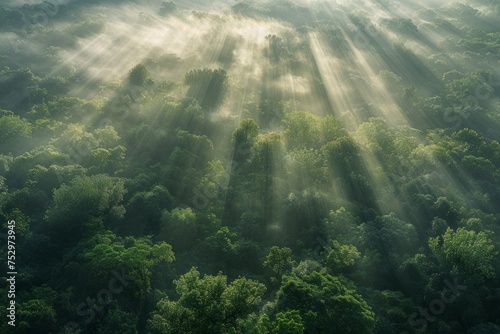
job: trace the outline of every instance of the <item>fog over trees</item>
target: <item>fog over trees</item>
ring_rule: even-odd
[[[500,4],[493,0],[357,0],[353,1],[271,0],[217,1],[7,0],[0,3],[0,196],[1,238],[0,333],[193,334],[369,333],[500,334]]]

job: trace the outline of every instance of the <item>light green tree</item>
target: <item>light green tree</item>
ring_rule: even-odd
[[[281,276],[285,273],[286,270],[290,269],[293,265],[293,261],[291,256],[293,251],[287,247],[282,247],[272,246],[263,264],[265,268],[268,267],[275,273],[276,277],[275,279],[279,281],[281,280]]]
[[[273,323],[273,329],[272,333],[279,334],[300,334],[304,333],[304,325],[301,317],[299,311],[295,310],[284,312],[280,312],[276,315],[276,319]]]
[[[448,228],[445,234],[441,237],[429,238],[429,246],[433,254],[445,268],[449,268],[452,274],[456,275],[469,282],[481,283],[486,278],[490,278],[495,277],[496,273],[492,265],[492,262],[498,253],[492,243],[489,233],[484,231],[480,232],[471,231],[464,228],[459,228],[455,231],[450,228]]]
[[[77,177],[68,184],[64,184],[58,189],[54,191],[54,203],[46,212],[45,220],[50,224],[59,241],[64,244],[73,240],[77,240],[83,233],[94,232],[122,218],[125,211],[121,203],[126,192],[123,180],[101,174],[89,176],[81,176]]]
[[[284,276],[281,286],[277,294],[276,307],[277,312],[287,312],[297,310],[304,323],[304,333],[370,333],[375,324],[375,315],[370,307],[354,289],[352,283],[345,279],[318,272],[313,272],[307,276],[299,277],[294,274]],[[298,323],[298,317],[294,322]]]
[[[261,297],[266,289],[264,285],[255,281],[244,278],[239,278],[228,284],[227,277],[220,273],[214,276],[208,274],[201,278],[199,270],[192,268],[189,272],[181,276],[178,280],[174,281],[177,293],[180,297],[176,302],[165,298],[159,301],[156,310],[148,322],[148,327],[151,333],[155,334],[186,333],[200,334],[205,333],[220,333],[235,332],[234,329],[243,323],[253,308],[261,302]]]
[[[297,111],[286,114],[283,120],[284,128],[284,135],[288,148],[298,149],[315,147],[319,144],[321,139],[320,133],[319,121],[318,117],[310,113]]]
[[[342,244],[335,240],[331,242],[331,246],[326,249],[327,255],[325,261],[326,266],[336,273],[341,273],[345,269],[354,265],[360,258],[361,253],[357,250],[356,246],[352,245],[346,245]]]

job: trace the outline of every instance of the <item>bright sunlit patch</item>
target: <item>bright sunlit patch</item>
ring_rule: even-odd
[[[305,110],[318,115],[333,114],[341,118],[349,130],[355,130],[370,117],[382,117],[387,124],[396,128],[409,123],[397,100],[407,78],[415,78],[419,70],[435,71],[405,60],[393,49],[396,41],[415,56],[414,60],[434,56],[429,54],[443,39],[438,28],[418,15],[412,18],[419,31],[418,38],[410,38],[398,31],[388,29],[383,23],[384,19],[406,17],[417,9],[424,10],[429,8],[414,2],[388,2],[384,5],[371,1],[340,2],[323,2],[316,5],[335,20],[318,20],[323,24],[337,27],[338,39],[329,39],[328,34],[310,30],[302,35],[282,22],[273,19],[237,17],[230,14],[222,16],[214,12],[183,11],[177,15],[160,17],[140,6],[127,4],[112,7],[107,13],[108,30],[80,40],[77,47],[64,50],[62,67],[70,64],[82,72],[80,86],[71,93],[78,96],[93,96],[99,84],[113,80],[124,80],[134,66],[148,59],[157,59],[169,54],[179,59],[175,66],[160,67],[153,75],[157,81],[168,80],[182,82],[185,72],[197,68],[222,68],[227,71],[231,84],[226,101],[217,112],[210,115],[211,121],[226,122],[232,127],[252,112],[252,108],[258,111],[266,101],[286,101],[287,111]],[[393,182],[381,172],[383,163],[373,154],[367,153],[361,158],[371,172],[369,177],[380,203],[398,203],[392,188],[384,186]],[[381,78],[380,71],[397,72],[403,80],[392,86]],[[270,132],[281,128],[281,116],[273,116],[261,131]],[[446,168],[438,164],[437,172],[457,190],[460,186],[447,172]],[[369,18],[373,26],[360,26],[353,16]],[[158,99],[150,114],[157,114],[166,102]],[[395,204],[379,208],[385,211],[397,210],[399,205]],[[226,138],[222,135],[213,141],[227,146]],[[344,192],[340,184],[334,191],[340,196]],[[447,60],[449,66],[458,65],[452,60]],[[288,48],[291,54],[279,54]],[[384,193],[377,189],[388,189],[392,190]],[[303,5],[311,5],[306,0]],[[276,111],[270,108],[267,112]]]

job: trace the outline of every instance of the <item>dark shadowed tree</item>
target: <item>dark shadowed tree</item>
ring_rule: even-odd
[[[138,86],[142,86],[150,76],[149,72],[145,66],[141,64],[138,64],[130,70],[128,78],[129,82],[134,85]]]
[[[211,69],[206,68],[202,69],[190,70],[185,76],[184,83],[189,86],[188,95],[198,100],[203,108],[208,110],[212,110],[219,106],[224,102],[228,89],[228,79],[227,72],[223,69]]]

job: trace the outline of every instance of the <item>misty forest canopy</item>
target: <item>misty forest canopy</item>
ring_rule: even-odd
[[[1,333],[195,334],[210,333],[365,333],[500,334],[500,4],[497,0],[220,1],[6,0],[0,6],[0,196],[2,277],[7,274],[6,222],[16,220],[16,327],[7,324],[8,284],[1,284]]]

